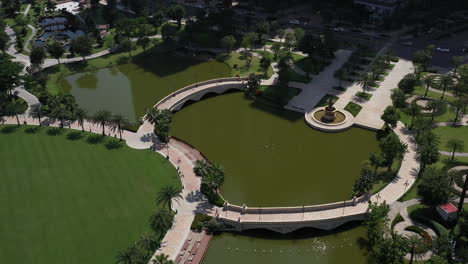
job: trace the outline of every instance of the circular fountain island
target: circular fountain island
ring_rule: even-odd
[[[347,111],[343,110],[339,110],[334,107],[331,99],[326,107],[321,107],[315,108],[305,114],[305,119],[307,124],[312,127],[319,130],[330,132],[336,132],[343,131],[351,127],[353,124],[354,117]]]

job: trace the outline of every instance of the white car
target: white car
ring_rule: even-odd
[[[332,29],[335,31],[338,32],[344,32],[345,31],[344,28],[340,27],[337,27]]]
[[[289,23],[292,24],[299,25],[300,24],[299,20],[290,20]]]
[[[412,46],[413,44],[413,42],[409,41],[407,42],[403,42],[400,44],[407,46]]]
[[[445,48],[437,47],[436,50],[438,51],[447,53],[451,51],[450,50],[449,48]]]

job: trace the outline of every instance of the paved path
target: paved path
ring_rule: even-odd
[[[32,4],[28,4],[25,9],[23,13],[24,16],[26,17],[28,15],[31,5]]]
[[[31,34],[25,42],[24,45],[24,50],[25,50],[29,52],[31,51],[29,47],[29,43],[31,42],[32,38],[34,38],[37,32],[37,29],[31,25],[28,25],[28,27],[32,30]]]
[[[344,50],[340,50],[335,53],[335,58],[332,63],[325,68],[319,75],[312,79],[312,81],[307,84],[292,82],[288,83],[290,87],[298,88],[302,90],[300,94],[292,98],[289,102],[284,108],[295,111],[304,113],[314,108],[314,107],[320,100],[323,96],[331,91],[332,87],[338,85],[338,80],[334,77],[334,73],[337,69],[341,68],[344,63],[348,60],[351,54],[351,51]]]

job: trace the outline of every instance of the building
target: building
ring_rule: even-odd
[[[437,207],[437,211],[439,214],[444,220],[449,222],[455,220],[457,216],[457,208],[450,202],[443,205],[441,205]]]
[[[393,15],[398,9],[406,4],[408,0],[354,0],[354,4],[365,8],[371,13],[369,17],[371,23],[378,24],[383,23],[384,19],[389,16]]]

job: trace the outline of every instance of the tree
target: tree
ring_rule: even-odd
[[[255,30],[257,34],[258,40],[262,40],[260,39],[264,36],[268,36],[268,35],[270,31],[270,26],[268,22],[266,21],[261,21],[256,24]]]
[[[88,115],[88,114],[84,109],[78,108],[74,113],[75,118],[80,126],[81,126],[82,130],[83,132],[84,130],[84,124]]]
[[[173,222],[174,216],[172,212],[166,209],[158,209],[151,215],[150,220],[150,226],[154,233],[159,235],[160,236],[164,235],[165,232],[171,227]]]
[[[361,169],[360,176],[354,184],[353,193],[353,195],[358,197],[368,193],[372,190],[374,182],[374,175],[370,169],[366,166],[365,166]]]
[[[397,135],[395,133],[391,132],[382,140],[382,141],[380,145],[383,155],[385,159],[388,170],[389,172],[390,170],[394,160],[397,158],[403,158],[404,155],[407,151],[407,145],[401,142]]]
[[[449,139],[447,143],[446,142],[446,146],[451,152],[452,150],[452,154],[451,158],[453,161],[455,154],[455,152],[462,151],[464,148],[464,141],[459,139]]]
[[[16,98],[13,98],[9,104],[7,104],[7,111],[8,115],[13,116],[15,116],[17,121],[18,126],[20,126],[19,116],[18,115],[24,112],[22,101]]]
[[[374,245],[383,238],[384,233],[387,228],[387,224],[389,220],[388,215],[390,208],[386,203],[379,204],[375,203],[370,203],[366,219],[365,224],[368,234],[368,238],[371,245]]]
[[[458,67],[463,64],[464,60],[464,57],[462,56],[454,56],[453,58],[452,56],[452,61],[454,65],[454,70],[453,72],[455,76],[457,73]]]
[[[29,112],[29,116],[33,118],[33,119],[37,118],[39,121],[39,126],[43,125],[42,124],[41,119],[43,115],[43,112],[41,104],[35,104],[33,105],[32,105]]]
[[[236,39],[231,35],[230,35],[223,37],[221,40],[221,46],[225,48],[228,55],[229,54],[230,54],[232,50],[236,43]]]
[[[287,32],[285,36],[285,45],[288,50],[288,52],[290,52],[296,40],[295,39],[295,34],[291,32]]]
[[[402,236],[398,234],[393,234],[392,236],[388,236],[379,241],[374,247],[374,252],[378,260],[378,263],[389,264],[395,264],[399,263],[404,264],[405,256],[408,252],[408,244],[406,239]]]
[[[2,29],[0,29],[0,49],[3,53],[4,54],[8,47],[8,42],[9,44],[10,39],[7,33]]]
[[[161,255],[157,255],[154,261],[153,260],[154,264],[173,264],[175,263],[171,260],[169,260],[169,256],[164,254],[159,254]]]
[[[400,119],[400,115],[399,114],[393,106],[388,106],[384,111],[384,112],[381,117],[381,118],[385,123],[388,126],[395,128],[399,119]]]
[[[425,251],[425,247],[424,242],[419,234],[412,234],[408,236],[408,242],[410,246],[411,250],[410,251],[410,263],[408,264],[413,264],[413,262],[416,254],[416,256],[418,256],[424,253],[422,252]]]
[[[424,97],[425,98],[427,97],[427,93],[428,93],[430,87],[434,84],[434,80],[435,80],[434,76],[430,75],[427,75],[423,77],[422,82],[422,83],[426,85],[426,87]]]
[[[367,72],[364,72],[359,78],[357,81],[358,84],[361,85],[364,93],[366,92],[370,82],[373,80],[372,75]]]
[[[267,73],[269,68],[271,64],[271,59],[267,57],[262,57],[260,60],[260,66],[264,72],[265,78],[267,75]]]
[[[421,65],[421,66],[425,72],[426,71],[430,65],[432,60],[432,55],[433,47],[431,46],[429,46],[425,49],[416,51],[413,55],[413,63]]]
[[[444,102],[441,98],[440,100],[430,100],[427,105],[428,109],[430,109],[432,113],[431,114],[431,121],[432,123],[435,117],[436,112],[443,106]]]
[[[249,94],[253,94],[260,86],[260,80],[255,74],[251,73],[248,78],[247,83],[246,90],[245,88],[245,93],[251,95]]]
[[[438,80],[438,84],[442,87],[443,91],[441,98],[442,99],[443,99],[447,88],[451,86],[453,83],[452,77],[446,75],[442,75]]]
[[[53,43],[47,45],[47,50],[50,55],[56,59],[57,59],[59,64],[60,64],[60,57],[62,57],[65,51],[63,46],[60,42],[56,41],[51,42]]]
[[[271,49],[273,52],[274,56],[274,60],[276,60],[279,52],[281,48],[281,44],[276,42],[272,45]]]
[[[172,5],[174,6],[169,7],[167,11],[167,15],[170,19],[175,20],[177,21],[177,25],[180,30],[181,26],[181,23],[182,19],[185,15],[185,9],[180,5]]]
[[[417,83],[417,80],[414,74],[406,74],[403,79],[400,80],[398,84],[398,88],[405,92],[407,94],[411,94],[414,90],[415,87]]]
[[[394,89],[392,89],[391,97],[392,101],[394,107],[398,108],[402,108],[406,106],[406,96],[404,92],[400,89],[396,88]]]
[[[444,259],[449,263],[453,263],[452,257],[453,253],[453,242],[449,234],[441,234],[435,238],[432,242],[431,247],[433,254],[439,256]]]
[[[116,114],[112,116],[110,120],[110,125],[113,131],[117,131],[119,134],[120,140],[122,140],[122,134],[123,128],[124,126],[128,126],[130,123],[126,117],[120,114]]]
[[[127,38],[123,39],[120,43],[120,47],[123,51],[127,51],[128,52],[130,57],[131,57],[131,51],[133,47],[132,42],[129,38]]]
[[[76,38],[71,41],[70,48],[73,52],[77,53],[82,57],[84,62],[86,61],[86,56],[90,55],[92,52],[92,39],[85,35],[84,36],[80,36]]]
[[[138,249],[135,245],[133,245],[121,251],[117,252],[116,259],[116,263],[119,264],[137,264],[142,258],[141,252]]]
[[[453,122],[453,123],[455,126],[457,122],[460,115],[464,115],[466,112],[467,107],[468,103],[468,99],[466,98],[459,98],[454,101],[450,102],[449,105],[451,112],[453,112],[455,115]]]
[[[140,238],[136,244],[145,252],[145,259],[147,259],[160,247],[160,243],[156,236],[152,234],[143,234]]]
[[[254,32],[248,32],[243,38],[242,42],[242,46],[245,48],[250,48],[248,49],[252,50],[256,40],[257,40],[257,34]]]
[[[210,163],[206,161],[201,160],[197,160],[194,169],[194,173],[198,176],[202,177],[201,191],[208,196],[212,194],[217,192],[224,182],[224,168],[219,164],[214,163]]]
[[[168,41],[173,40],[176,35],[177,35],[177,31],[178,31],[176,27],[168,23],[165,23],[161,28],[161,33],[163,41],[167,42]]]
[[[323,43],[325,48],[332,54],[338,49],[338,43],[336,39],[335,34],[332,30],[327,30],[324,32],[323,39]]]
[[[10,57],[4,54],[0,54],[0,95],[3,94],[10,96],[11,100],[13,89],[18,86],[21,82],[21,78],[20,74],[22,70],[22,66],[18,63],[12,61]]]
[[[31,53],[29,57],[30,59],[31,64],[38,66],[41,66],[44,62],[45,58],[46,60],[47,55],[44,48],[43,47],[35,46],[31,51]]]
[[[280,29],[279,31],[278,29],[277,36],[279,39],[280,40],[280,44],[282,43],[282,39],[284,38],[286,32],[284,31],[286,30]]]
[[[162,25],[164,17],[164,14],[160,11],[158,11],[154,13],[152,17],[149,18],[149,22],[151,23],[154,28],[157,28]]]
[[[157,204],[166,207],[170,210],[172,210],[172,202],[174,199],[177,203],[179,199],[183,199],[181,193],[179,193],[182,191],[174,186],[165,186],[161,188],[161,190],[157,193],[156,202]]]
[[[102,134],[104,137],[105,133],[105,126],[110,124],[111,119],[112,115],[109,111],[105,110],[101,110],[97,112],[92,116],[92,122],[93,124],[100,125],[102,128]]]
[[[241,50],[240,53],[244,60],[245,60],[247,68],[250,68],[251,63],[253,56],[252,52],[251,52],[248,50]]]
[[[418,186],[417,192],[421,199],[421,203],[434,209],[439,205],[447,203],[449,201],[451,193],[451,182],[446,171],[442,169],[437,169],[432,167],[428,167],[423,173],[420,182]]]
[[[435,255],[434,255],[425,263],[430,264],[449,264],[449,262],[445,259],[439,256]]]
[[[377,175],[377,172],[378,168],[385,165],[385,158],[380,153],[376,153],[372,152],[370,155],[369,160],[371,165],[374,166],[374,177],[378,176]]]
[[[146,120],[155,126],[154,131],[159,140],[166,143],[169,142],[169,133],[172,123],[172,113],[170,110],[166,109],[161,110],[154,108],[150,108],[147,112],[145,116],[145,120]]]
[[[414,100],[409,106],[408,111],[410,112],[411,116],[411,121],[410,128],[413,128],[414,122],[415,117],[420,113],[420,108]]]
[[[294,33],[295,40],[298,46],[299,44],[300,43],[301,43],[304,38],[305,34],[305,31],[301,28],[295,28]]]

